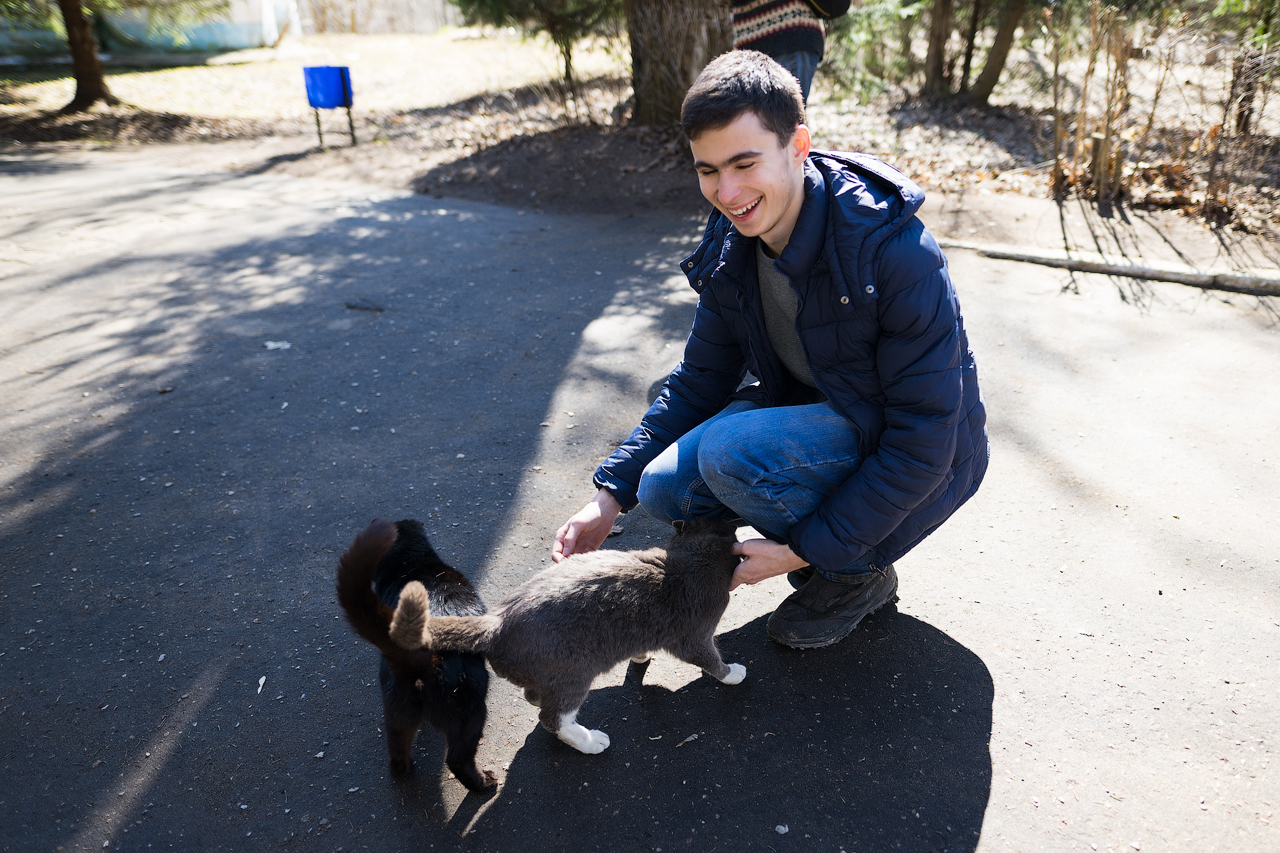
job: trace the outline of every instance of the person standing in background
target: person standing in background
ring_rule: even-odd
[[[825,44],[825,33],[822,19],[808,0],[732,0],[731,7],[735,49],[747,49],[759,51],[771,57],[796,77],[800,84],[803,98],[806,104],[815,70],[823,57]]]

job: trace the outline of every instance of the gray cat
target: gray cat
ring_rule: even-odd
[[[730,577],[741,559],[732,553],[735,528],[724,521],[676,522],[676,531],[665,549],[624,552],[602,551],[572,556],[554,567],[538,573],[512,591],[486,616],[429,616],[428,591],[417,581],[408,583],[401,592],[390,630],[391,639],[404,648],[483,653],[496,674],[523,688],[526,700],[539,707],[542,726],[582,753],[599,753],[611,744],[605,732],[588,729],[576,722],[576,714],[588,695],[593,679],[623,661],[645,662],[653,651],[664,650],[727,684],[740,684],[747,672],[741,664],[725,665],[714,643],[714,631],[729,602]]]

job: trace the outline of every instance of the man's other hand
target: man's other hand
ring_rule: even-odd
[[[622,507],[608,490],[600,489],[592,501],[570,518],[557,532],[552,555],[553,561],[558,563],[568,556],[594,551],[605,541]]]
[[[743,584],[754,584],[771,577],[785,574],[808,564],[791,550],[789,546],[763,538],[746,540],[733,546],[733,552],[746,558],[735,569],[732,579],[731,590]]]

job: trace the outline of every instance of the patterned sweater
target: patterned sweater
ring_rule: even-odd
[[[824,51],[824,30],[821,20],[805,0],[732,0],[732,16],[735,48],[757,50],[772,56],[799,51],[815,52],[820,58]]]

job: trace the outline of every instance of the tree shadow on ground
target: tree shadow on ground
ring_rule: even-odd
[[[587,326],[643,271],[637,258],[664,269],[689,236],[687,223],[545,219],[479,205],[434,203],[418,196],[381,199],[304,197],[272,206],[292,186],[265,177],[137,181],[110,167],[82,180],[43,187],[45,204],[11,229],[60,228],[77,219],[154,229],[157,210],[172,217],[153,239],[123,253],[51,259],[7,278],[14,314],[38,315],[3,352],[11,411],[1,505],[6,646],[0,664],[5,713],[24,722],[0,734],[0,765],[11,777],[39,780],[0,797],[8,842],[24,848],[199,842],[204,849],[242,849],[249,835],[276,843],[333,831],[338,820],[390,814],[392,799],[355,796],[386,781],[374,652],[348,632],[332,599],[334,561],[356,531],[375,516],[421,518],[447,560],[484,582],[543,434],[538,427]],[[558,524],[560,492],[583,485],[574,480],[541,494]],[[423,771],[438,796],[441,782]]]
[[[959,99],[936,99],[917,97],[899,101],[890,108],[898,133],[917,127],[931,127],[934,133],[959,133],[972,134],[997,146],[1004,151],[1008,159],[1005,164],[984,164],[983,169],[997,166],[1001,169],[1030,167],[1045,160],[1051,151],[1052,137],[1046,135],[1046,112],[1032,108],[1015,105],[981,108]]]
[[[39,66],[20,68],[11,67],[7,68],[0,67],[0,104],[15,104],[29,102],[15,94],[15,90],[23,86],[59,80],[66,80],[72,78],[72,70],[70,66],[43,65]]]
[[[17,155],[0,150],[0,177],[28,177],[78,171],[83,169],[83,164],[74,160],[51,157],[35,158],[27,156]],[[5,236],[12,236],[11,231]]]
[[[91,111],[67,115],[54,111],[41,111],[29,113],[0,114],[0,142],[37,143],[79,141],[95,141],[119,143],[201,141],[264,137],[276,132],[270,123],[245,119],[222,119],[150,111],[124,105],[112,107],[100,107]]]
[[[661,210],[681,214],[707,213],[711,205],[701,196],[688,145],[677,132],[662,128],[574,125],[503,139],[468,156],[439,165],[413,180],[415,190],[433,195],[465,198],[538,210],[594,214],[627,214]]]
[[[718,637],[725,660],[745,663],[749,675],[742,685],[726,686],[704,675],[675,692],[642,683],[645,667],[630,665],[623,685],[594,691],[581,712],[583,722],[608,732],[613,743],[601,756],[578,755],[541,728],[531,731],[509,767],[499,796],[489,802],[471,798],[447,823],[470,850],[506,850],[524,846],[530,826],[543,826],[535,845],[542,850],[619,850],[682,849],[973,851],[977,847],[990,790],[993,681],[981,659],[932,626],[889,608],[868,619],[853,636],[833,647],[801,653],[775,645],[764,636],[764,617]],[[406,842],[421,828],[411,803],[400,811]],[[545,825],[549,810],[557,814],[553,828]]]
[[[549,107],[569,113],[573,108],[566,103],[566,91],[561,81],[555,80],[481,93],[450,104],[409,110],[395,114],[398,119],[430,122],[446,117],[455,119],[498,114],[517,115],[534,107]],[[630,89],[630,79],[615,75],[604,75],[580,81],[578,85],[579,90],[618,100]]]

